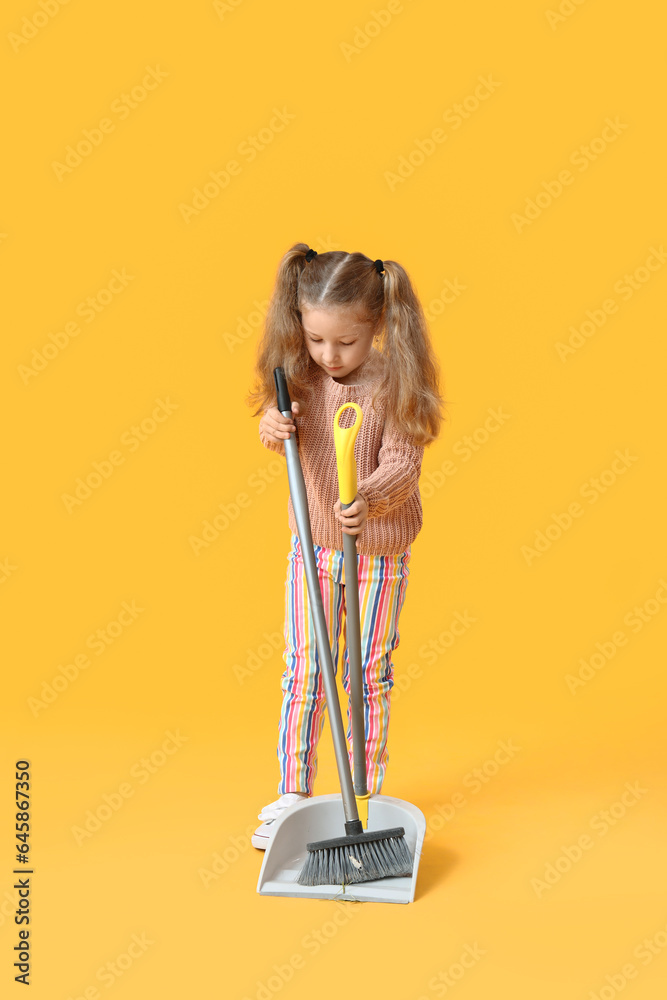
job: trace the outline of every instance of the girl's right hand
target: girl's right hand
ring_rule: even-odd
[[[273,407],[265,411],[260,421],[259,428],[262,433],[270,440],[276,443],[281,443],[288,438],[291,434],[296,432],[296,425],[293,419],[284,417],[277,407]],[[296,401],[292,401],[291,406],[292,413],[294,418],[298,416],[299,412],[299,403]]]

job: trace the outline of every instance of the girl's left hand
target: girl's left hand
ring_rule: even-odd
[[[341,523],[343,533],[347,534],[358,535],[363,529],[368,516],[368,504],[364,497],[358,492],[352,505],[344,510],[342,510],[340,498],[334,505],[334,512],[336,517]]]

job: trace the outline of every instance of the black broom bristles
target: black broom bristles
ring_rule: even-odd
[[[413,868],[413,862],[405,839],[403,827],[380,831],[366,831],[362,833],[307,844],[308,855],[297,880],[299,885],[311,886],[331,884],[340,885],[370,881],[387,877],[411,876]]]

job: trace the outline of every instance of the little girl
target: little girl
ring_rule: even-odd
[[[422,526],[422,509],[418,485],[424,448],[437,438],[445,404],[438,390],[439,369],[421,306],[403,267],[394,261],[372,260],[360,252],[333,251],[319,254],[298,242],[282,257],[257,356],[254,391],[247,398],[260,414],[259,435],[264,446],[284,456],[284,440],[295,432],[307,492],[313,543],[335,670],[341,643],[346,648],[343,532],[357,536],[368,792],[380,793],[386,770],[390,693],[393,682],[392,652],[399,644],[398,622],[406,591],[412,543]],[[275,819],[304,796],[312,795],[325,708],[320,664],[310,612],[302,555],[291,496],[287,512],[291,536],[286,585],[285,638],[282,709],[279,724],[277,753],[280,766],[279,799],[264,807],[258,816],[263,822],[251,840],[255,847],[267,848]],[[351,507],[341,510],[333,435],[334,414],[348,400],[360,404],[364,418],[355,446],[358,492]],[[284,417],[277,408],[273,370],[282,365],[292,400],[292,419]],[[345,650],[343,684],[349,699],[349,661]],[[348,708],[347,737],[351,741],[351,715]]]

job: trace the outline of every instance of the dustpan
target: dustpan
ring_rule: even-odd
[[[297,884],[296,879],[306,859],[308,842],[322,840],[343,825],[344,813],[341,793],[315,796],[293,806],[275,823],[274,831],[265,854],[257,886],[257,892],[265,895],[373,902],[408,903],[414,901],[418,869],[426,828],[426,820],[421,810],[412,803],[382,794],[370,797],[367,830],[379,830],[391,827],[404,827],[407,845],[413,858],[413,871],[410,877],[393,877],[349,885],[330,885],[304,886]]]

